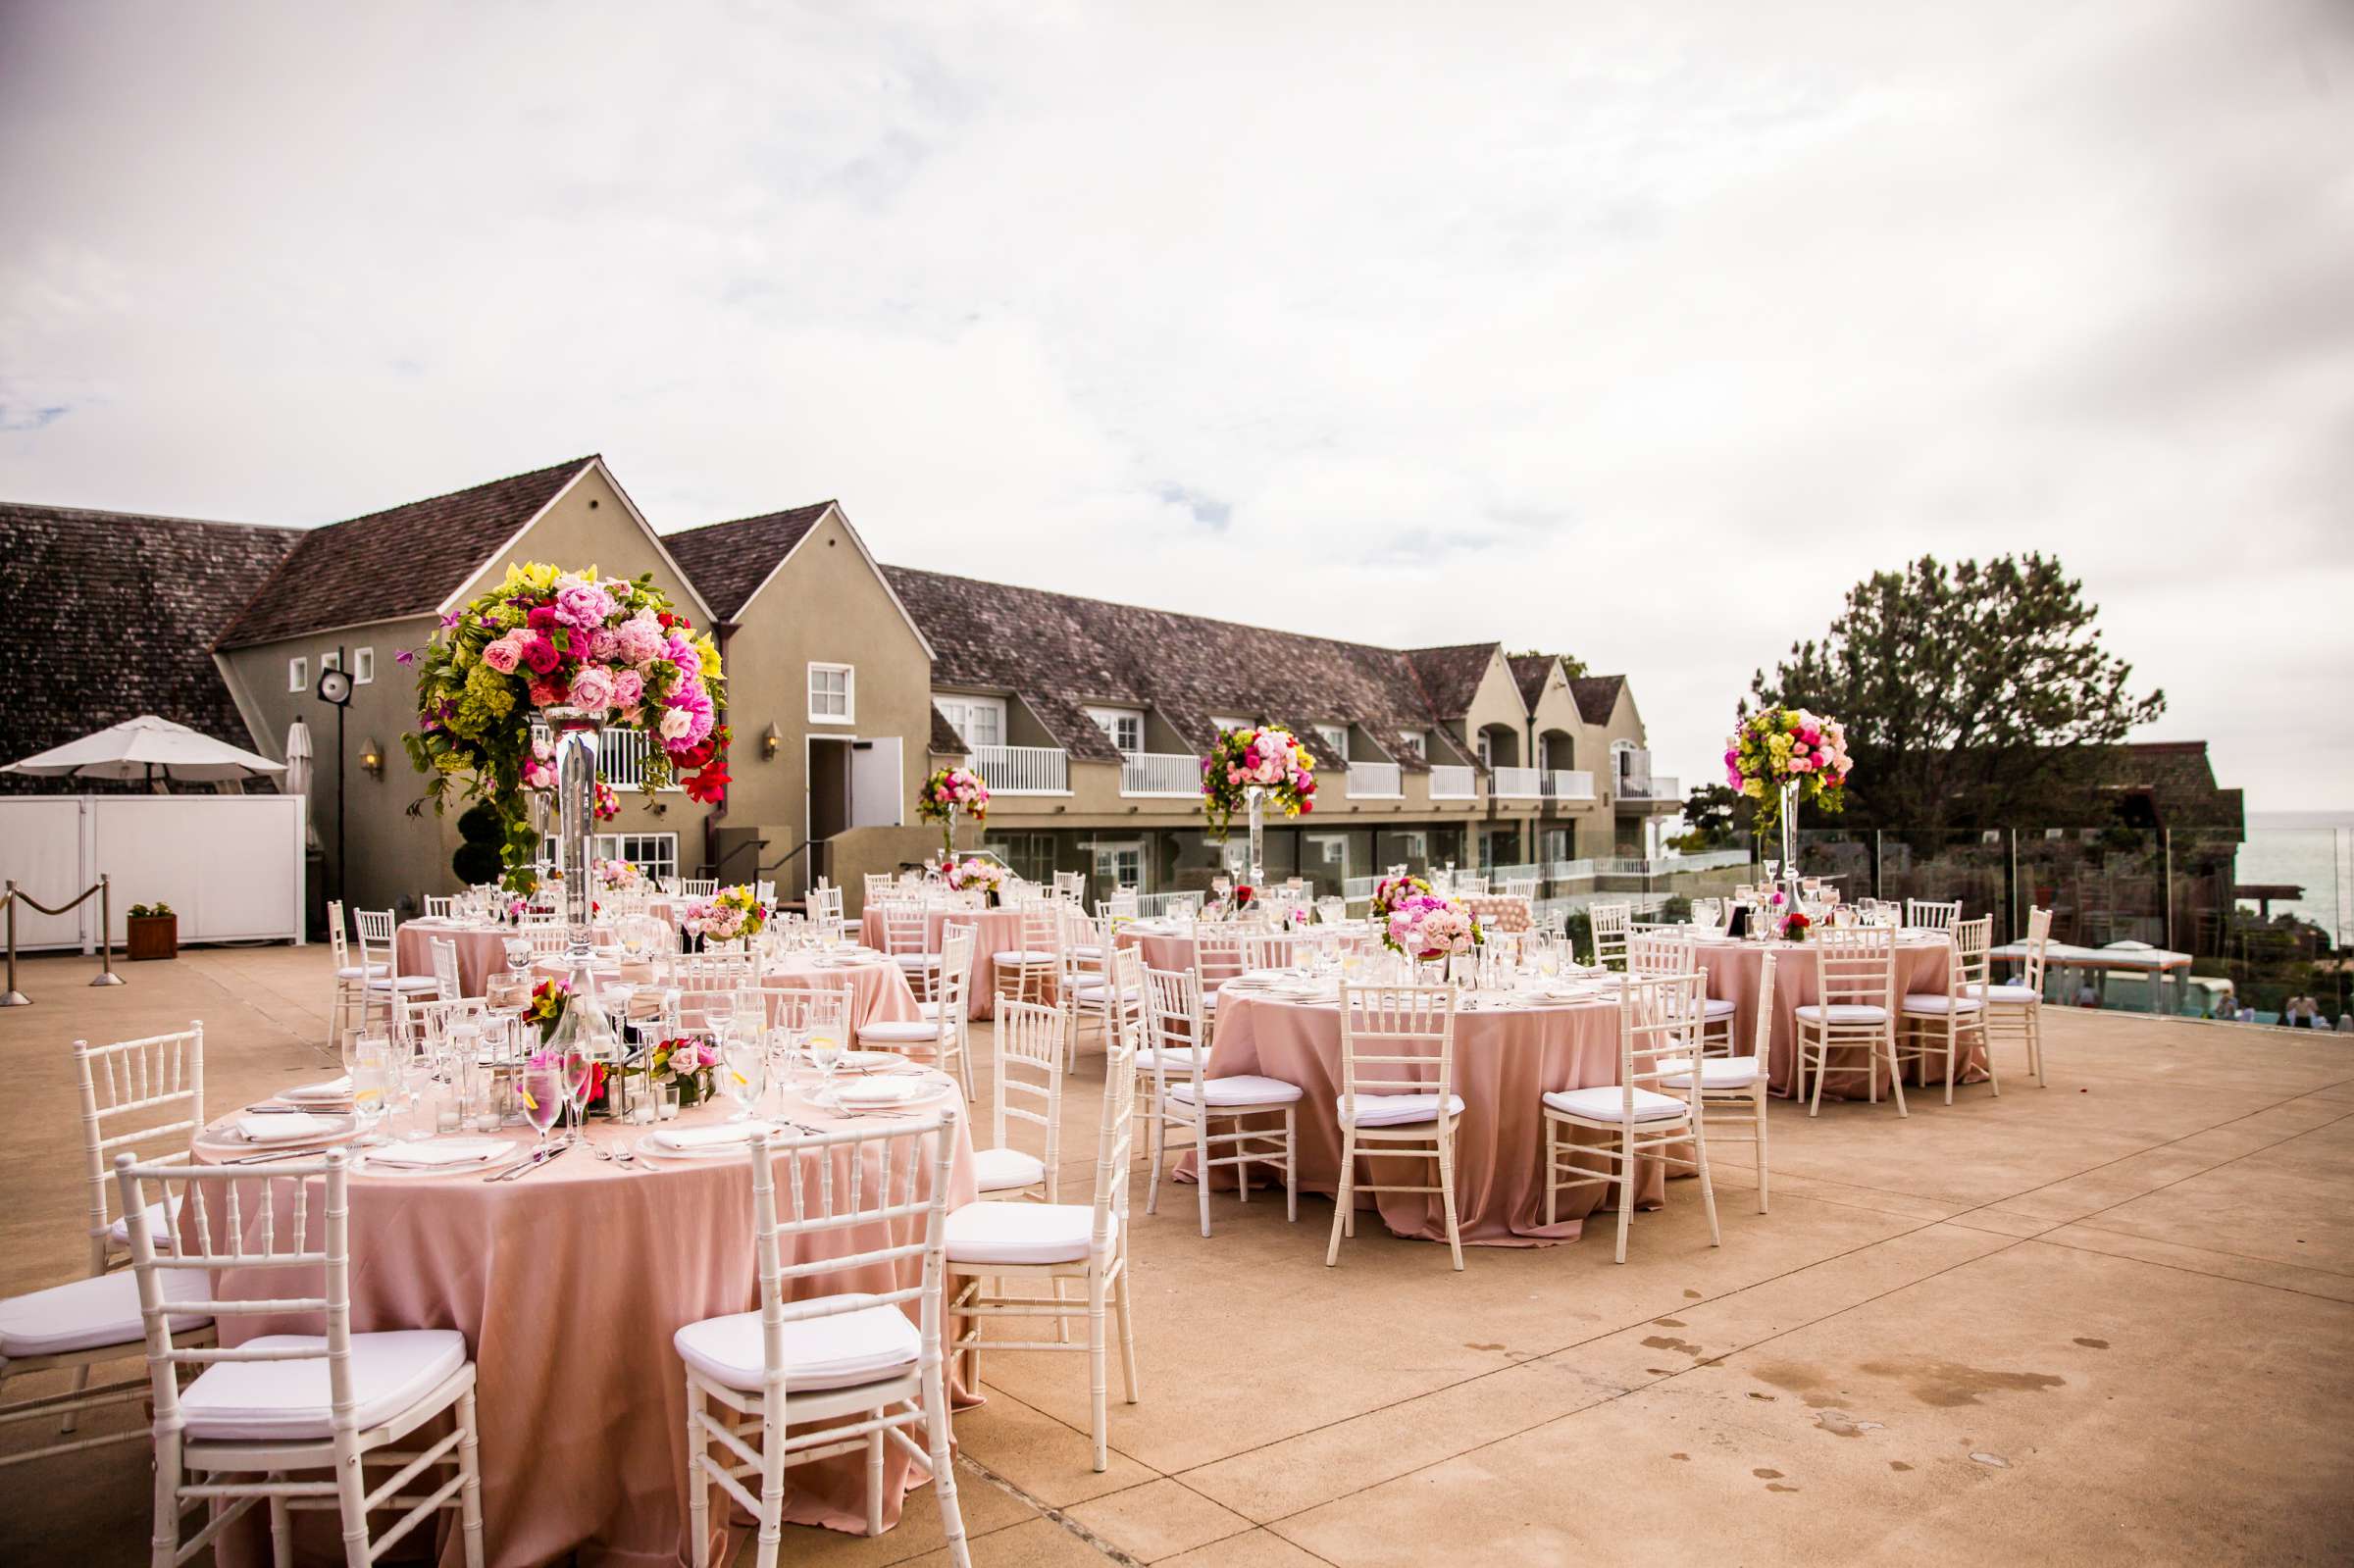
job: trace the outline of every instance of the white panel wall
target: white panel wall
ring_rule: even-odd
[[[103,875],[111,877],[113,939],[122,944],[131,904],[164,902],[176,911],[181,942],[303,938],[305,802],[301,796],[238,795],[0,797],[0,871],[48,904],[71,896]],[[50,920],[21,909],[18,930],[20,948],[96,944],[97,919],[95,898],[73,920]]]

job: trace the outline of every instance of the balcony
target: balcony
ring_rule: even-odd
[[[1543,771],[1534,768],[1512,767],[1496,767],[1491,770],[1491,795],[1497,798],[1541,798]]]
[[[1432,800],[1474,799],[1476,794],[1476,772],[1468,766],[1437,765],[1429,770],[1429,795]]]
[[[1544,797],[1561,801],[1582,802],[1596,799],[1594,775],[1589,771],[1547,770],[1542,773],[1541,788]]]
[[[1195,798],[1200,795],[1202,776],[1201,759],[1191,753],[1169,754],[1136,752],[1123,755],[1120,791],[1123,796],[1147,796]]]
[[[1069,753],[1057,747],[1010,746],[984,746],[975,748],[968,761],[994,794],[1019,795],[1069,794]]]
[[[641,787],[644,776],[644,763],[651,742],[643,732],[620,728],[601,728],[597,739],[597,777],[617,791],[635,791]],[[553,744],[553,733],[537,724],[533,728],[534,739]],[[662,786],[665,791],[681,789],[674,776],[672,782]]]
[[[1621,801],[1632,803],[1680,803],[1683,797],[1679,780],[1672,777],[1644,774],[1631,776],[1623,775],[1617,780],[1617,794]]]
[[[1348,796],[1353,799],[1393,799],[1402,796],[1402,770],[1397,763],[1353,763],[1348,765],[1346,780]]]

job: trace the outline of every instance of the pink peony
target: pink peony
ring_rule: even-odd
[[[641,668],[662,655],[666,646],[665,634],[651,612],[641,611],[614,631],[618,658]]]
[[[585,582],[559,589],[556,608],[558,617],[568,625],[585,632],[600,628],[614,611],[611,597],[600,587]]]
[[[613,705],[615,695],[613,678],[601,667],[592,665],[581,670],[572,683],[570,698],[573,705],[588,712],[600,715]]]
[[[513,673],[521,661],[521,654],[514,638],[510,635],[494,640],[484,648],[482,656],[484,662],[498,673],[505,674]]]
[[[664,648],[663,655],[685,675],[690,676],[699,675],[702,666],[700,655],[685,637],[673,633]]]
[[[622,670],[612,678],[613,694],[612,699],[615,706],[627,709],[637,707],[643,698],[643,677],[635,670]]]

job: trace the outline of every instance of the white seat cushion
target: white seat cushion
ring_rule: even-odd
[[[369,990],[410,992],[426,990],[437,990],[438,982],[433,975],[372,978],[365,984]]]
[[[169,1198],[169,1209],[163,1200],[146,1207],[150,1235],[159,1249],[170,1249],[173,1245],[180,1198],[176,1194]],[[130,1245],[129,1217],[118,1216],[109,1227],[108,1238],[110,1246],[128,1249]]]
[[[1356,1098],[1356,1124],[1360,1127],[1396,1126],[1433,1122],[1439,1114],[1438,1097],[1435,1092],[1359,1094]],[[1464,1102],[1459,1095],[1450,1094],[1447,1109],[1449,1116],[1458,1116],[1464,1111]],[[1346,1097],[1340,1103],[1346,1118]]]
[[[1729,1089],[1745,1088],[1757,1082],[1758,1074],[1755,1058],[1750,1056],[1702,1058],[1701,1072],[1704,1089]],[[1690,1085],[1691,1064],[1687,1058],[1661,1062],[1662,1082],[1681,1087]]]
[[[365,966],[353,965],[336,969],[336,980],[341,981],[354,981],[385,975],[388,971],[388,965],[381,963],[372,963]]]
[[[2040,994],[2034,987],[2018,984],[1994,984],[1983,986],[1973,985],[1968,987],[1969,991],[1998,1005],[2034,1005],[2040,1001]]]
[[[1732,1000],[1710,997],[1705,999],[1704,1018],[1710,1021],[1732,1017],[1737,1013],[1737,1004]]]
[[[903,953],[893,955],[894,961],[904,970],[918,971],[927,970],[937,966],[941,960],[941,955],[934,953]]]
[[[894,1304],[873,1305],[871,1294],[847,1293],[828,1298],[845,1304],[845,1311],[785,1323],[782,1332],[787,1393],[844,1388],[882,1380],[916,1368],[922,1346],[917,1327]],[[726,1387],[752,1391],[763,1386],[764,1368],[761,1313],[756,1310],[694,1322],[676,1331],[673,1345],[687,1365]]]
[[[903,1022],[874,1022],[860,1027],[856,1032],[857,1039],[882,1043],[936,1043],[942,1033],[941,1023],[935,1019]]]
[[[1079,1001],[1100,1003],[1110,996],[1110,986],[1104,981],[1079,985],[1073,993]],[[1122,993],[1123,999],[1132,1001],[1140,999],[1142,989],[1131,987]]]
[[[180,1396],[190,1438],[218,1441],[328,1439],[333,1431],[329,1367],[324,1337],[272,1335],[246,1341],[247,1348],[301,1348],[321,1351],[315,1358],[281,1361],[226,1362],[210,1366]],[[455,1330],[403,1330],[351,1336],[351,1366],[358,1427],[365,1429],[394,1419],[461,1368],[467,1359],[464,1337]]]
[[[1951,1012],[1969,1013],[1981,1010],[1985,1003],[1973,997],[1951,998],[1942,994],[1906,995],[1901,1010],[1908,1015],[1924,1016],[1943,1016]]]
[[[0,1300],[0,1355],[13,1360],[119,1344],[136,1346],[144,1340],[135,1274],[126,1269]],[[200,1271],[166,1270],[162,1276],[167,1300],[205,1299],[211,1285]],[[200,1313],[171,1319],[175,1332],[196,1329],[210,1319]]]
[[[994,1147],[974,1150],[973,1165],[978,1189],[984,1192],[1017,1189],[1044,1183],[1046,1174],[1045,1165],[1039,1158],[1011,1148]]]
[[[1059,962],[1059,955],[1047,951],[1023,950],[1009,950],[993,954],[993,963],[998,967],[1024,967],[1049,965]]]
[[[946,1223],[947,1256],[951,1265],[993,1264],[1029,1265],[1084,1261],[1092,1246],[1094,1207],[1086,1204],[1042,1204],[982,1199],[950,1212]],[[1118,1215],[1110,1213],[1107,1240],[1117,1241]]]
[[[936,1020],[941,1017],[945,1009],[945,1003],[937,1000],[919,1001],[917,1005],[920,1013],[926,1018]]]
[[[1171,1074],[1190,1074],[1198,1051],[1195,1047],[1142,1048],[1135,1054],[1138,1073],[1148,1073],[1163,1067]]]
[[[1543,1095],[1543,1103],[1548,1107],[1583,1119],[1616,1122],[1626,1118],[1625,1089],[1619,1086],[1602,1086],[1552,1091]],[[1689,1104],[1680,1098],[1638,1087],[1633,1090],[1633,1120],[1640,1122],[1670,1119],[1688,1114]]]
[[[1808,1004],[1796,1008],[1796,1017],[1809,1022],[1821,1023],[1826,1021],[1835,1025],[1884,1023],[1890,1016],[1884,1008],[1862,1004],[1832,1004],[1827,1008],[1817,1004]]]
[[[1215,1012],[1220,999],[1219,992],[1214,989],[1207,989],[1203,993],[1202,1002],[1205,1014]]]
[[[1102,947],[1093,944],[1079,944],[1072,947],[1071,952],[1073,956],[1086,960],[1099,960],[1102,955]]]
[[[1292,1103],[1302,1098],[1302,1091],[1297,1086],[1256,1075],[1234,1075],[1203,1080],[1202,1088],[1203,1101],[1210,1107],[1274,1106]],[[1191,1101],[1194,1096],[1194,1086],[1189,1077],[1184,1083],[1170,1082],[1167,1092],[1171,1099]]]

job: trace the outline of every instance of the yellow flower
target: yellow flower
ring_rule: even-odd
[[[1758,779],[1752,778],[1745,781],[1740,791],[1745,795],[1752,797],[1762,798],[1765,792],[1763,782]]]
[[[691,644],[696,651],[702,662],[701,676],[707,681],[719,680],[723,678],[719,652],[714,641],[707,632],[698,632],[691,640]]]

